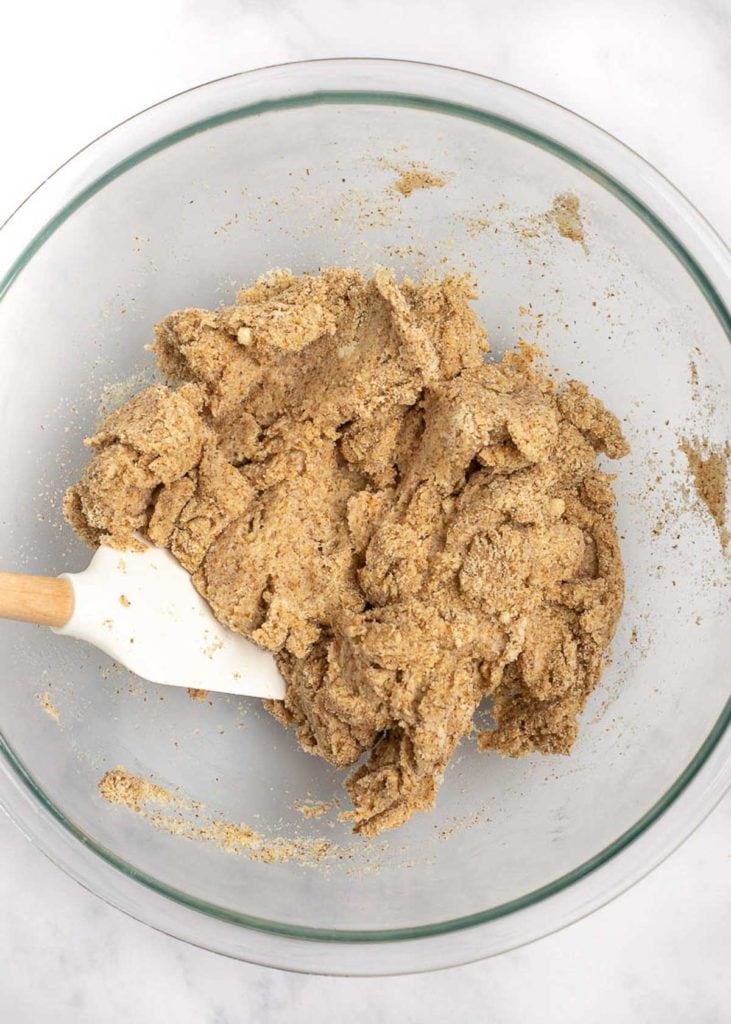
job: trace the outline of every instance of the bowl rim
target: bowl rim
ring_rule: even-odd
[[[0,302],[38,250],[73,213],[116,178],[157,153],[197,133],[264,112],[335,103],[399,105],[468,119],[511,133],[554,154],[598,181],[640,217],[677,257],[694,280],[731,341],[731,255],[718,235],[697,211],[658,171],[618,140],[584,118],[527,90],[472,72],[423,63],[372,58],[337,58],[294,62],[234,73],[173,95],[121,122],[74,155],[23,201],[0,229],[0,266],[7,265],[0,282]],[[387,944],[441,936],[484,925],[538,906],[568,891],[625,852],[659,820],[702,773],[725,736],[728,747],[731,699],[697,752],[669,789],[635,824],[592,858],[550,883],[496,907],[433,924],[378,930],[326,929],[260,919],[194,898],[135,868],[95,841],[50,801],[0,733],[0,802],[19,826],[62,868],[107,900],[173,935],[180,932],[129,908],[128,902],[99,878],[90,883],[88,865],[59,847],[57,829],[45,833],[37,812],[47,822],[52,819],[72,840],[130,880],[185,908],[236,926],[294,940],[318,940],[322,943]],[[264,97],[182,125],[151,140],[97,173],[97,151],[160,112],[183,106],[188,99],[226,84],[262,85]],[[708,814],[731,781],[731,771],[724,758],[702,790],[702,797],[664,853],[630,872],[638,877],[650,870]],[[433,81],[441,96],[382,88],[348,88],[346,83],[366,79],[371,73],[381,82],[418,80],[416,88]],[[56,182],[71,195],[51,217],[34,205]],[[608,154],[629,173],[639,170],[642,188],[629,189],[611,166],[594,161]],[[325,87],[303,92],[292,88],[312,74],[322,79]],[[599,906],[630,885],[631,879],[592,903]],[[551,133],[563,130],[580,141],[569,146]],[[68,183],[60,179],[81,160],[81,189],[77,174],[71,172]],[[514,945],[555,929],[544,925]],[[539,130],[534,123],[549,114],[549,131]],[[289,92],[278,96],[270,94],[283,88],[283,75],[287,76]],[[484,107],[465,102],[465,92],[483,102]],[[514,117],[505,116],[505,101],[513,103]],[[563,923],[584,915],[580,908]],[[26,239],[17,257],[17,238]]]

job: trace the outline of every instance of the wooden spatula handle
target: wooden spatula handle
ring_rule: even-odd
[[[71,617],[74,606],[73,587],[68,580],[58,577],[48,577],[23,574],[0,572],[0,617],[49,626],[60,627],[66,624]]]

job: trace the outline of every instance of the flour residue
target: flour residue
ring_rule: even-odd
[[[121,805],[131,810],[162,831],[192,840],[210,842],[227,852],[246,855],[249,859],[264,863],[281,863],[293,861],[312,866],[327,858],[335,855],[335,846],[328,841],[301,837],[266,837],[245,823],[225,822],[205,814],[203,805],[195,801],[188,801],[172,793],[164,787],[127,771],[124,767],[119,766],[105,774],[98,784],[99,794],[109,803]]]
[[[333,803],[310,803],[307,802],[295,805],[295,810],[299,812],[304,818],[309,819],[317,818],[323,816],[336,805]]]
[[[41,707],[50,717],[56,721],[59,721],[59,712],[55,704],[51,698],[49,691],[45,691],[36,695],[38,701]]]
[[[719,532],[722,549],[726,551],[729,540],[729,532],[726,525],[727,515],[726,495],[729,457],[731,453],[731,446],[728,442],[720,446],[713,446],[708,442],[697,438],[681,440],[680,448],[686,456],[696,494],[705,506],[715,522]]]
[[[107,382],[103,385],[98,403],[98,412],[101,417],[105,417],[128,400],[134,394],[143,388],[152,384],[156,376],[154,367],[147,366],[118,381]]]
[[[404,162],[383,157],[376,161],[381,168],[394,172],[398,176],[389,189],[391,193],[396,193],[402,197],[407,198],[412,195],[415,191],[442,188],[448,184],[448,176],[429,167],[426,163],[419,161],[412,161]]]
[[[165,788],[141,777],[132,775],[123,768],[119,767],[103,775],[98,785],[100,795],[109,802],[122,804],[138,813],[143,813],[143,808],[149,804],[169,804],[173,798]]]
[[[546,217],[557,229],[561,236],[580,243],[585,246],[585,242],[583,222],[580,210],[580,201],[577,195],[567,192],[555,196],[550,210],[546,213]]]
[[[404,197],[410,197],[414,191],[427,189],[442,188],[448,183],[445,177],[420,167],[413,166],[400,169],[399,176],[392,187]]]
[[[579,197],[570,191],[554,195],[551,206],[548,210],[540,213],[527,213],[511,220],[508,225],[522,241],[541,238],[551,231],[557,231],[560,236],[579,243],[588,255],[588,249],[585,238],[584,219],[582,215]],[[499,222],[503,210],[508,209],[507,204],[502,203],[489,210],[489,215],[482,218],[468,218],[465,222],[469,234],[473,238],[483,230],[488,230],[495,224],[493,230],[497,231],[501,228]]]

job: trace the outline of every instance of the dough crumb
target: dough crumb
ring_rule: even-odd
[[[209,691],[204,689],[189,687],[187,690],[188,696],[193,700],[199,702],[205,702],[209,697]]]
[[[282,725],[294,729],[302,749],[343,768],[370,754],[346,781],[355,831],[371,838],[432,807],[446,768],[483,698],[490,699],[494,728],[478,733],[478,747],[509,755],[569,753],[578,732],[578,717],[599,679],[623,603],[623,570],[615,524],[612,476],[599,467],[598,456],[619,459],[629,451],[617,418],[578,380],[559,389],[541,366],[539,350],[523,343],[499,361],[485,361],[489,341],[471,306],[477,290],[467,275],[397,281],[392,271],[380,267],[370,279],[352,268],[330,268],[315,276],[275,270],[240,292],[234,305],[217,310],[187,309],[173,313],[157,325],[154,352],[169,385],[149,387],[110,415],[89,442],[94,454],[79,483],[66,493],[65,515],[84,539],[124,549],[135,545],[134,530],[172,551],[221,622],[273,653],[287,684],[286,701],[265,703]]]

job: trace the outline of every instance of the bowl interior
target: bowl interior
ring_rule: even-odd
[[[428,926],[523,899],[604,851],[662,798],[702,746],[724,707],[730,640],[722,620],[729,581],[718,527],[695,489],[684,446],[727,441],[731,348],[690,270],[642,219],[583,168],[496,124],[409,105],[332,102],[270,109],[199,129],[128,165],[62,222],[27,263],[0,305],[0,423],[6,439],[0,500],[0,566],[50,574],[83,567],[89,555],[63,523],[59,500],[88,458],[81,442],[105,412],[155,377],[152,357],[145,351],[154,323],[173,309],[230,302],[238,285],[275,266],[309,272],[328,265],[391,265],[414,277],[429,269],[471,271],[479,284],[478,309],[498,356],[521,338],[539,343],[559,377],[575,376],[589,384],[623,420],[633,453],[615,468],[628,595],[609,667],[585,714],[572,757],[532,757],[516,761],[478,753],[472,741],[462,742],[433,811],[378,841],[354,838],[333,807],[319,817],[304,817],[301,804],[343,802],[342,773],[307,755],[255,702],[214,695],[204,702],[141,682],[94,650],[37,628],[1,623],[0,718],[7,743],[49,800],[110,857],[190,899],[295,928],[378,930]],[[223,849],[206,826],[197,840],[174,834],[100,798],[96,785],[104,772],[118,765],[163,785],[185,802],[189,822],[247,823],[280,851],[294,839],[293,859],[271,864]],[[583,242],[562,232],[551,212],[556,196],[568,192],[579,198]],[[413,161],[444,177],[445,186],[401,195],[392,185]],[[48,693],[59,718],[43,713],[41,695]],[[331,844],[324,858],[313,855],[321,841]]]

